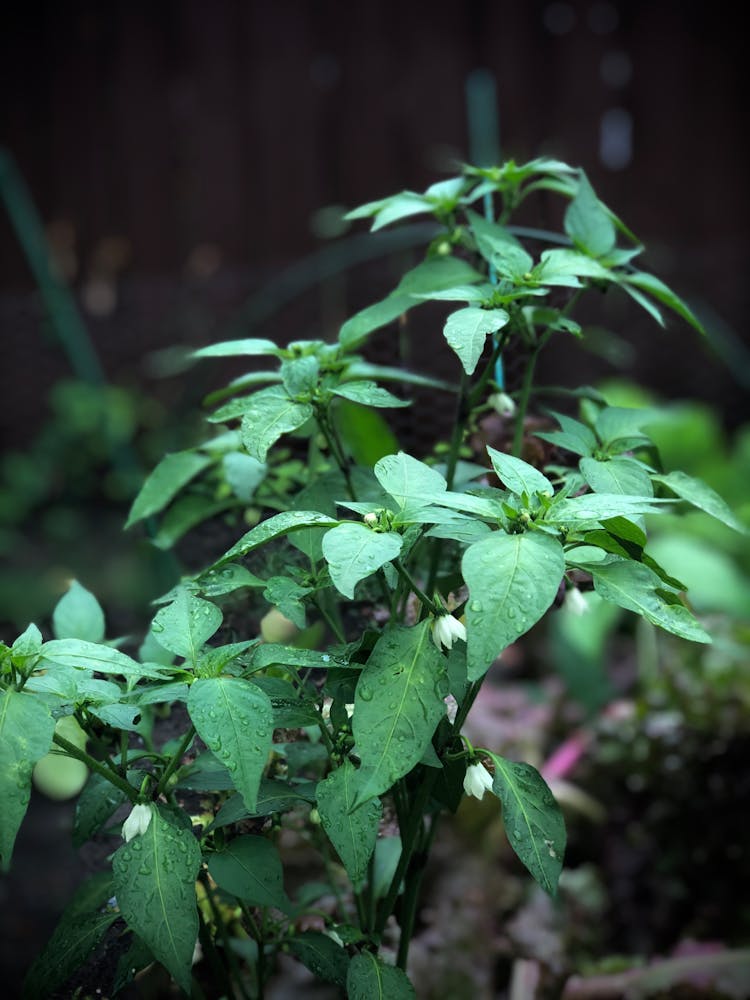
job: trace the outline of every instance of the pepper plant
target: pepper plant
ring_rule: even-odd
[[[663,306],[701,330],[689,307],[662,282],[633,263],[643,249],[625,225],[598,199],[584,172],[548,158],[486,169],[470,167],[420,194],[408,191],[361,207],[349,217],[372,219],[372,230],[421,214],[433,217],[437,228],[423,258],[387,297],[349,318],[331,341],[303,340],[284,346],[258,337],[214,344],[196,351],[197,358],[252,357],[255,368],[215,394],[214,434],[193,449],[167,455],[149,475],[133,505],[127,526],[161,518],[160,545],[229,505],[246,512],[249,528],[200,572],[185,577],[162,599],[140,649],[106,637],[104,615],[94,596],[76,582],[58,604],[48,639],[34,623],[1,651],[0,736],[0,853],[6,869],[28,801],[33,765],[51,751],[84,762],[91,774],[77,802],[73,841],[120,835],[108,869],[83,886],[27,976],[27,996],[47,996],[84,964],[101,942],[116,936],[122,955],[110,993],[156,960],[186,994],[260,997],[281,950],[354,998],[414,996],[406,971],[422,880],[441,815],[455,811],[465,794],[499,798],[508,842],[533,879],[554,896],[565,857],[565,826],[555,798],[534,766],[470,744],[462,728],[489,668],[567,593],[575,601],[579,585],[689,641],[711,641],[686,604],[683,585],[648,555],[645,517],[686,502],[741,530],[724,501],[697,479],[664,470],[645,429],[650,413],[608,406],[593,390],[580,390],[577,416],[549,411],[548,430],[536,432],[555,461],[538,468],[524,451],[536,360],[551,337],[581,337],[575,309],[590,290],[629,295],[661,324]],[[352,403],[360,413],[409,405],[382,383],[454,391],[456,418],[441,454],[387,453],[364,465],[349,431]],[[427,301],[445,304],[442,334],[456,356],[457,383],[447,387],[424,374],[368,363],[359,352],[377,331]],[[564,225],[561,233],[514,228],[514,211],[539,190],[562,200]],[[293,888],[284,872],[284,836],[293,833],[317,851],[325,877]],[[466,454],[478,416],[494,405],[514,427],[512,448]],[[271,608],[290,629],[282,640],[259,631],[259,617]],[[501,362],[510,353],[524,360],[520,384],[504,386]],[[59,724],[73,718],[82,737],[75,743]]]

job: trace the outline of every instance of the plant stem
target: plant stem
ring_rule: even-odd
[[[439,820],[439,813],[435,813],[432,818],[428,832],[423,837],[419,849],[414,856],[414,860],[420,863],[410,871],[407,877],[401,907],[401,931],[396,965],[401,969],[406,970],[410,942],[412,938],[420,894],[422,881],[426,870],[427,863]]]
[[[444,609],[439,607],[425,594],[415,581],[409,572],[403,565],[400,559],[394,559],[393,564],[398,573],[405,581],[418,598],[425,609],[434,615],[439,615],[443,614]]]
[[[176,769],[180,766],[181,760],[188,748],[194,737],[196,732],[195,727],[191,725],[182,740],[177,750],[166,767],[156,788],[155,797],[163,792],[169,779]]]
[[[97,760],[60,735],[56,733],[53,736],[53,742],[63,750],[67,755],[85,763],[90,770],[98,774],[125,793],[131,802],[135,803],[138,798],[138,791],[112,767]]]

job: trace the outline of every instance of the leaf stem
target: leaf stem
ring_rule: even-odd
[[[418,598],[425,609],[434,615],[440,615],[444,613],[444,609],[435,604],[422,590],[402,563],[400,559],[394,559],[393,564],[397,572],[405,581]]]
[[[196,732],[195,727],[191,725],[182,740],[177,750],[173,755],[162,775],[157,786],[155,793],[155,797],[163,792],[169,779],[177,768],[180,766],[181,760],[195,736]]]

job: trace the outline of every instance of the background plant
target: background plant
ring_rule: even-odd
[[[529,462],[527,431],[537,357],[551,338],[581,336],[575,312],[585,292],[624,291],[661,323],[664,305],[698,328],[689,308],[659,280],[632,263],[643,249],[624,224],[598,200],[584,173],[554,160],[471,168],[420,193],[404,192],[351,212],[377,229],[421,213],[433,216],[442,229],[390,296],[348,319],[333,342],[302,340],[281,348],[268,338],[227,341],[198,350],[195,356],[262,358],[268,367],[234,379],[209,419],[218,432],[200,446],[166,455],[145,482],[131,509],[128,526],[160,515],[163,546],[227,503],[242,508],[251,528],[208,565],[165,594],[136,656],[105,640],[104,616],[94,596],[76,583],[54,611],[52,640],[32,625],[3,652],[2,743],[6,809],[0,828],[0,853],[6,868],[27,802],[32,766],[52,749],[85,763],[92,773],[79,801],[74,835],[78,844],[104,831],[118,806],[132,807],[111,871],[82,889],[28,977],[27,992],[41,996],[66,979],[112,928],[128,944],[114,988],[156,958],[185,992],[201,993],[191,968],[199,941],[214,988],[227,995],[261,996],[276,954],[283,949],[352,996],[412,996],[405,971],[425,867],[441,815],[456,809],[465,791],[479,797],[486,787],[500,800],[509,844],[541,888],[555,895],[567,839],[558,803],[536,768],[470,742],[462,728],[488,669],[507,647],[529,631],[558,599],[581,602],[580,586],[684,640],[711,641],[683,599],[684,585],[648,553],[645,517],[686,502],[740,531],[742,526],[716,492],[686,473],[664,472],[647,428],[651,414],[609,405],[595,391],[573,387],[582,404],[577,418],[556,411],[536,438],[552,448],[542,469]],[[368,363],[359,352],[374,332],[427,301],[451,303],[442,333],[461,364],[454,427],[445,448],[425,461],[393,449],[380,421],[371,424],[383,442],[363,441],[353,414],[409,405],[381,383],[431,384],[425,376]],[[320,854],[328,883],[286,888],[279,845],[285,830],[300,830]],[[510,220],[527,198],[539,190],[562,196],[563,233],[513,228]],[[515,417],[511,448],[473,455],[465,449],[488,407]],[[508,394],[501,363],[515,353],[524,361],[521,383]],[[273,609],[287,632],[258,639],[259,613]],[[85,737],[85,749],[64,736],[59,723],[73,716]],[[160,720],[168,713],[176,731],[165,741]]]

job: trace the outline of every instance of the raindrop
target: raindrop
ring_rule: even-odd
[[[364,686],[360,686],[358,693],[362,701],[371,701],[373,697],[373,691],[368,687]]]
[[[473,600],[470,605],[470,610],[477,613],[483,611],[483,606],[480,600]]]

